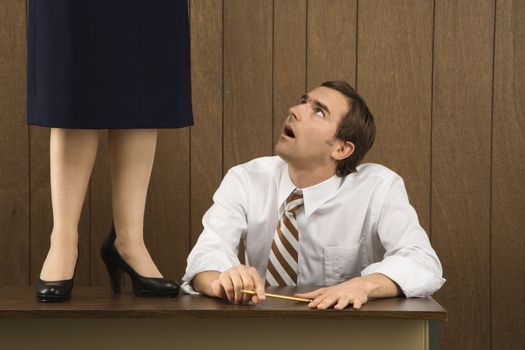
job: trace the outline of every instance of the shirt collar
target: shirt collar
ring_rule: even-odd
[[[333,196],[341,184],[342,180],[343,179],[335,175],[322,182],[312,186],[302,189],[304,201],[305,218],[307,218],[329,199]],[[296,187],[291,180],[288,171],[288,166],[285,166],[281,178],[278,191],[278,203],[279,215],[282,214],[283,205],[288,197]]]

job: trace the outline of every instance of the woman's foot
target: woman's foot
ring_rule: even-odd
[[[37,300],[40,302],[62,302],[70,299],[73,286],[73,277],[75,270],[78,254],[78,233],[64,232],[60,232],[55,229],[51,235],[51,242],[49,250],[41,271],[40,277],[37,281],[35,289]]]
[[[144,277],[153,278],[161,278],[163,277],[153,261],[142,239],[138,239],[130,238],[125,235],[119,234],[117,237],[114,244],[117,251],[120,255],[130,266],[135,272]],[[134,235],[134,237],[141,236],[143,235]]]
[[[160,277],[154,275],[161,276],[151,259],[144,245],[139,242],[130,242],[130,240],[122,239],[121,242],[134,246],[130,249],[124,249],[129,258],[129,251],[134,252],[135,256],[131,255],[131,258],[140,270],[136,272],[134,267],[130,266],[129,262],[124,259],[118,251],[115,244],[116,238],[115,228],[113,226],[108,235],[102,244],[100,252],[102,258],[107,268],[113,294],[118,294],[121,290],[121,276],[123,271],[128,274],[131,279],[135,295],[142,297],[176,297],[180,288],[179,284],[173,281]],[[148,260],[150,261],[149,270],[143,269]],[[142,255],[137,257],[137,252]]]
[[[51,235],[51,242],[49,251],[43,265],[40,275],[40,279],[44,281],[59,281],[72,279],[74,274],[75,269],[78,256],[78,232],[70,233],[72,232],[65,233],[54,231]]]

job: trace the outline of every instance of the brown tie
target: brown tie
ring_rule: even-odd
[[[299,233],[295,215],[296,212],[304,203],[303,195],[301,190],[297,189],[286,199],[285,210],[277,226],[272,244],[266,277],[267,283],[271,286],[293,286],[297,284],[297,273],[299,238]]]

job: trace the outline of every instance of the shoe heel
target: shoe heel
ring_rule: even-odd
[[[113,294],[117,294],[120,293],[121,289],[121,278],[122,272],[117,263],[111,259],[104,257],[103,256],[103,260],[107,269],[110,280],[112,292]]]

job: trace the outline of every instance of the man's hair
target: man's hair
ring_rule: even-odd
[[[347,82],[338,80],[336,81],[325,81],[321,86],[327,87],[338,91],[348,98],[350,103],[350,108],[347,114],[344,115],[338,126],[336,133],[336,138],[343,141],[349,141],[354,143],[355,149],[352,155],[342,160],[337,161],[336,172],[338,176],[343,177],[355,171],[357,167],[363,159],[365,155],[372,146],[374,142],[376,129],[373,115],[369,110],[366,103],[363,99]]]

